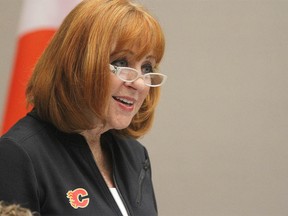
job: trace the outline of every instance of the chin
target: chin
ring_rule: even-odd
[[[110,123],[111,128],[118,130],[121,130],[126,128],[129,127],[130,124],[132,119],[121,119],[123,120],[114,121]]]
[[[122,124],[124,125],[118,125],[114,127],[113,128],[117,130],[127,129],[125,128],[129,127],[130,124],[124,124],[126,125]]]

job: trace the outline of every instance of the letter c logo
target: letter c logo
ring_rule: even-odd
[[[90,198],[88,198],[88,193],[85,189],[81,188],[76,188],[78,189],[72,190],[74,191],[70,190],[66,193],[66,196],[69,200],[70,205],[75,209],[82,208],[86,208],[89,204]]]

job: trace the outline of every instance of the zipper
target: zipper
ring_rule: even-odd
[[[112,175],[115,186],[120,198],[121,199],[124,206],[126,210],[128,216],[133,216],[133,215],[128,207],[126,202],[124,198],[123,197],[118,185],[115,174],[116,172],[116,166],[117,166],[115,161],[115,157],[114,153],[111,148],[110,148],[112,163]],[[118,207],[119,211],[121,210]]]
[[[128,216],[132,216],[132,215],[123,197],[121,192],[120,191],[117,183],[116,178],[114,174],[115,173],[113,168],[113,178],[116,189],[119,195],[119,197],[120,197],[127,212]]]
[[[146,172],[149,170],[150,166],[149,160],[147,159],[146,159],[141,170],[138,180],[138,191],[136,199],[137,206],[138,205],[140,206],[142,202],[142,198],[143,184],[144,180],[146,176]]]
[[[122,214],[118,206],[118,205],[115,200],[109,189],[109,188],[105,182],[105,181],[99,169],[95,159],[92,152],[89,147],[90,152],[89,150],[89,152],[91,156],[91,158],[92,158],[97,169],[98,174],[100,177],[103,183],[103,185],[102,186],[106,188],[107,191],[109,191],[109,195],[114,201],[116,205],[119,210],[120,214],[122,215]],[[133,216],[130,212],[128,208],[127,209],[127,205],[124,200],[123,197],[118,188],[117,182],[114,174],[115,172],[114,160],[113,157],[115,155],[112,155],[113,164],[112,171],[113,172],[112,174],[114,183],[118,193],[126,209],[128,216]]]

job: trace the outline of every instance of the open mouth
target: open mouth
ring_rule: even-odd
[[[133,106],[134,102],[135,101],[129,100],[125,98],[114,96],[112,96],[114,100],[115,100],[127,106]]]

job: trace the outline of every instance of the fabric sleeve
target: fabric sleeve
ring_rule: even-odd
[[[32,162],[29,156],[20,145],[8,139],[2,138],[0,141],[0,200],[12,204],[18,204],[31,210],[39,212],[40,209],[37,188],[37,181]]]

